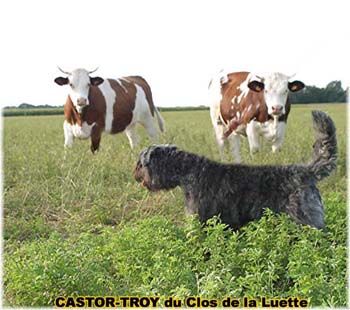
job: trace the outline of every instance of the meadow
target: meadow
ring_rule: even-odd
[[[336,124],[339,156],[336,172],[318,184],[325,207],[326,230],[322,231],[306,226],[297,225],[284,214],[278,215],[266,211],[264,217],[247,225],[238,232],[225,229],[218,219],[213,219],[211,224],[202,230],[196,218],[185,216],[183,196],[179,188],[166,192],[150,193],[135,182],[132,174],[139,152],[150,143],[143,129],[139,129],[142,139],[136,150],[131,150],[125,135],[103,135],[100,150],[95,156],[90,153],[90,140],[76,141],[73,148],[65,153],[63,146],[63,116],[4,117],[3,142],[3,241],[3,282],[5,306],[52,306],[57,296],[161,296],[161,306],[166,296],[178,297],[199,296],[219,299],[228,296],[235,298],[287,297],[292,296],[308,298],[311,306],[345,306],[347,301],[346,282],[346,236],[347,226],[346,193],[347,189],[346,168],[346,104],[329,104],[324,105],[294,105],[289,119],[284,147],[280,153],[272,155],[269,143],[264,141],[262,151],[253,158],[249,155],[247,141],[243,138],[242,153],[244,162],[251,164],[292,164],[310,161],[314,139],[311,116],[311,109],[320,109],[328,112]],[[172,143],[186,150],[220,160],[208,111],[186,111],[182,112],[162,112],[166,125],[166,132],[161,138],[161,143]],[[227,162],[233,162],[227,150]]]

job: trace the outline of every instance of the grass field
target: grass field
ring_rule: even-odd
[[[134,181],[132,174],[139,151],[150,143],[140,127],[142,143],[132,152],[124,135],[103,135],[99,153],[94,156],[90,153],[90,141],[76,141],[73,149],[68,151],[64,160],[62,116],[36,116],[4,118],[3,152],[4,156],[4,266],[3,270],[4,288],[4,304],[8,306],[52,306],[55,298],[59,296],[99,295],[108,296],[120,295],[145,296],[156,295],[183,298],[192,295],[214,298],[251,296],[255,298],[296,296],[309,298],[312,306],[346,306],[346,104],[321,105],[293,106],[289,120],[283,151],[272,155],[268,142],[264,143],[262,152],[250,159],[246,139],[242,150],[244,162],[252,164],[284,164],[306,162],[310,159],[314,140],[310,111],[316,108],[329,112],[336,124],[339,150],[337,171],[318,185],[324,200],[327,231],[321,231],[305,226],[296,225],[285,215],[266,214],[261,220],[252,222],[237,233],[226,230],[220,224],[201,229],[197,220],[185,216],[181,189],[151,194]],[[219,160],[208,111],[188,111],[184,112],[163,112],[167,132],[161,139],[161,143],[173,143],[184,149]],[[205,258],[205,251],[211,251],[210,259]]]

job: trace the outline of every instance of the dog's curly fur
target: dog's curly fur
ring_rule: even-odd
[[[257,166],[222,164],[197,155],[183,151],[172,145],[158,145],[149,147],[141,152],[134,174],[136,180],[152,191],[182,187],[185,194],[186,206],[188,213],[198,213],[200,221],[204,223],[213,216],[219,215],[223,223],[227,224],[235,230],[250,221],[261,217],[266,207],[277,213],[286,212],[297,223],[308,224],[317,228],[324,228],[324,214],[322,202],[316,183],[331,173],[336,168],[337,146],[334,123],[331,118],[321,111],[313,111],[312,113],[316,137],[312,161],[308,164],[279,166]]]

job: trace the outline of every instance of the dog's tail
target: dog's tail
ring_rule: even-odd
[[[312,162],[308,165],[309,171],[313,174],[315,178],[319,181],[331,174],[331,172],[335,169],[336,165],[337,155],[337,148],[336,131],[335,126],[332,119],[325,113],[321,111],[315,110],[312,113],[313,119],[313,123],[316,135],[316,141],[313,147],[314,149]]]

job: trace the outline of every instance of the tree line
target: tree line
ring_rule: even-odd
[[[348,89],[343,89],[340,81],[335,80],[328,83],[325,88],[321,88],[314,86],[306,86],[302,91],[290,94],[290,99],[292,103],[327,103],[346,102]]]
[[[294,93],[290,93],[290,101],[295,104],[320,103],[342,103],[347,101],[347,94],[350,88],[343,89],[341,81],[336,80],[328,83],[326,87],[322,88],[315,86],[306,86],[303,90]],[[63,106],[59,106],[41,105],[37,106],[27,103],[23,103],[16,107],[7,106],[3,110],[3,116],[33,115],[46,115],[63,114]],[[203,110],[207,110],[210,108],[201,104],[200,106],[174,107],[159,107],[159,111],[184,111]]]

